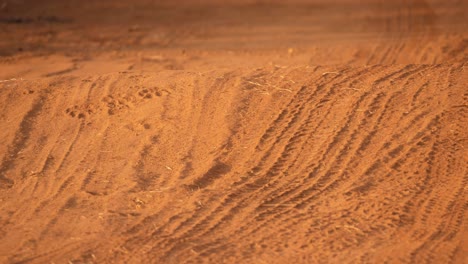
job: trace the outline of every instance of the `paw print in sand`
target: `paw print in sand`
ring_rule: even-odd
[[[147,88],[143,89],[138,92],[138,96],[142,98],[143,99],[150,99],[155,97],[155,96],[159,97],[162,96],[162,93],[158,90],[154,88]]]
[[[66,114],[67,114],[73,118],[83,119],[95,113],[95,109],[93,105],[88,105],[80,107],[75,105],[76,106],[71,107],[66,109]]]
[[[109,111],[107,111],[109,115],[113,115],[119,112],[133,107],[133,104],[134,98],[130,96],[125,96],[127,97],[121,96],[117,96],[115,97],[111,95],[109,95],[102,99],[103,102],[106,106],[108,110]]]

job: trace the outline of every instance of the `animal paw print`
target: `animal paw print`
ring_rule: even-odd
[[[142,99],[150,99],[156,96],[158,97],[162,96],[162,93],[158,90],[154,88],[146,88],[139,91],[138,94]]]
[[[121,97],[119,96],[115,98],[111,95],[109,95],[102,99],[102,100],[106,105],[108,109],[108,113],[109,115],[113,115],[123,110],[129,109],[133,106],[132,101],[134,101],[134,98],[130,97]]]
[[[32,90],[26,90],[28,91],[23,91],[24,96],[25,95],[29,95],[34,93],[36,91]]]
[[[90,115],[94,114],[95,111],[93,106],[92,105],[88,105],[83,107],[80,107],[75,105],[75,106],[68,108],[67,108],[65,112],[70,116],[74,118],[83,119]]]

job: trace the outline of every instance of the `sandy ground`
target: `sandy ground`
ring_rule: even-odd
[[[208,1],[123,1],[0,0],[0,263],[468,263],[467,121],[468,2],[463,0],[384,0]]]

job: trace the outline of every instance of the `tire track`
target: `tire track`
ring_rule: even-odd
[[[33,129],[33,125],[36,119],[41,112],[43,108],[45,101],[47,98],[44,91],[43,94],[38,96],[40,97],[34,101],[29,111],[24,115],[16,132],[12,144],[8,148],[8,150],[0,165],[0,188],[5,189],[11,188],[15,183],[15,179],[10,178],[6,176],[6,173],[15,167],[16,160],[18,160],[19,152],[26,147],[31,135]]]

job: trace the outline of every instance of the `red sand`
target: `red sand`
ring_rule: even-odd
[[[378,0],[248,1],[95,1],[22,1],[4,0],[0,2],[0,248],[0,263],[466,263],[468,259],[467,208],[467,89],[468,27],[466,1]]]

